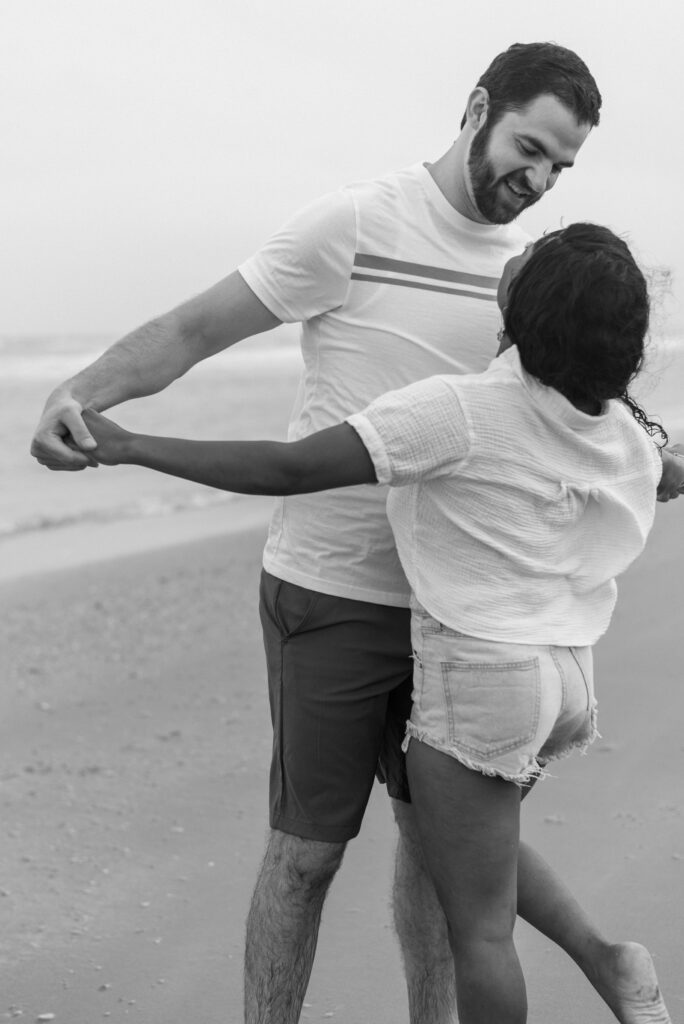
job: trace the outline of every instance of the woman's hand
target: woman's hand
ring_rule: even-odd
[[[659,502],[665,502],[675,499],[684,493],[684,443],[675,443],[662,450],[663,466],[662,475],[658,487],[657,497]]]
[[[83,419],[97,446],[89,451],[89,455],[95,459],[99,464],[114,465],[126,462],[131,440],[136,436],[121,427],[110,419],[91,409],[85,408],[83,412]]]

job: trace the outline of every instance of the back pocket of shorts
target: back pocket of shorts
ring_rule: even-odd
[[[491,758],[529,743],[534,739],[539,725],[541,690],[539,663],[537,657],[524,661],[505,663],[476,663],[456,662],[442,663],[442,679],[446,704],[450,742],[465,752],[480,758]]]

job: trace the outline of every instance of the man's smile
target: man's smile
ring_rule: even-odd
[[[504,183],[513,194],[516,197],[521,200],[527,200],[533,197],[534,193],[528,189],[526,189],[515,182],[510,178],[505,178]]]

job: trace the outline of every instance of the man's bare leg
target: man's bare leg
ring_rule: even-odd
[[[298,1024],[313,964],[323,904],[330,884],[342,861],[345,844],[327,843],[304,839],[275,830],[270,835],[247,918],[244,980],[245,1024]]]
[[[603,937],[564,884],[543,859],[527,844],[521,842],[518,863],[518,914],[530,924],[562,948],[577,964],[621,1024],[670,1024],[670,1019],[659,991],[655,969],[648,951],[636,943],[610,943]],[[394,811],[399,829],[394,888],[394,921],[402,953],[408,988],[411,1024],[452,1024],[455,1020],[455,983],[446,923],[424,861],[411,805],[393,800]]]
[[[457,1024],[454,962],[448,936],[447,923],[424,859],[412,805],[393,799],[393,809],[399,832],[396,855],[393,900],[394,921],[402,955],[408,994],[410,1024]]]

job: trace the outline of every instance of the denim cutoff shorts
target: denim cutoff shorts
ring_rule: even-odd
[[[543,767],[550,759],[562,757],[577,748],[583,751],[596,737],[596,705],[593,686],[592,648],[521,644],[486,640],[460,633],[438,622],[414,601],[411,623],[414,666],[412,711],[403,746],[406,751],[412,736],[455,758],[468,768],[523,785],[544,774]]]

